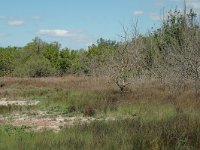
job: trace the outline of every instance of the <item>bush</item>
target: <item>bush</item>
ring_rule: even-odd
[[[41,56],[36,56],[38,57],[31,57],[24,65],[20,66],[17,69],[16,67],[15,74],[17,76],[21,76],[38,77],[45,77],[49,76],[56,75],[57,70],[51,66],[50,61],[45,58]]]
[[[14,64],[13,60],[14,52],[10,52],[12,51],[9,49],[1,49],[0,47],[0,76],[3,76],[8,75],[12,72],[14,68]]]
[[[90,116],[90,117],[95,115],[95,109],[89,106],[87,107],[85,107],[82,111],[82,113],[86,116]]]

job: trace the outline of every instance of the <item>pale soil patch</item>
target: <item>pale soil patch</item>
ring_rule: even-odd
[[[64,127],[71,127],[75,125],[90,123],[96,120],[100,121],[107,120],[107,121],[111,120],[115,120],[116,119],[111,117],[103,118],[97,118],[99,119],[92,117],[67,117],[59,115],[57,116],[46,116],[46,112],[41,112],[41,110],[38,114],[30,116],[31,115],[23,114],[18,114],[6,116],[0,116],[0,124],[9,124],[15,126],[27,126],[36,131],[42,131],[46,129],[55,131],[56,133]]]
[[[13,100],[6,98],[1,98],[0,101],[0,106],[16,105],[23,106],[32,106],[36,105],[40,103],[40,101],[30,100]]]
[[[106,120],[104,121],[115,120],[115,118],[111,117],[99,118],[89,117],[77,116],[69,117],[53,114],[49,114],[45,111],[36,110],[32,110],[32,111],[17,113],[11,113],[4,115],[0,115],[0,124],[4,124],[16,126],[25,126],[29,127],[35,131],[42,131],[46,129],[48,130],[52,130],[56,132],[60,130],[64,127],[71,127],[75,125],[90,123],[96,120],[101,121]],[[0,101],[0,106],[18,105],[21,106],[33,106],[39,104],[40,101],[30,100],[14,100],[6,98],[1,98]]]
[[[31,127],[36,130],[39,131],[46,129],[49,129],[54,131],[58,131],[63,127],[70,127],[79,124],[90,123],[90,122],[95,120],[94,118],[90,118],[76,117],[65,117],[57,116],[59,117],[51,118],[21,118],[13,120],[11,124],[14,125],[21,126],[23,125]]]

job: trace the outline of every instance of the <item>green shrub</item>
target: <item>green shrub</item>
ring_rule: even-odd
[[[17,68],[16,67],[15,74],[17,76],[21,76],[38,77],[45,77],[49,76],[56,75],[57,70],[51,66],[50,61],[45,58],[41,56],[36,56],[34,57],[35,56],[31,57],[25,64],[23,64]]]
[[[4,76],[10,74],[14,69],[14,59],[15,53],[16,53],[14,49],[7,47],[9,48],[2,49],[4,48],[0,48],[0,76]]]

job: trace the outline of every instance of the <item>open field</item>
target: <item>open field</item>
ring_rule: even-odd
[[[196,149],[200,148],[200,113],[199,109],[200,103],[196,98],[194,93],[190,86],[186,87],[185,91],[176,93],[171,85],[152,81],[148,81],[142,82],[134,81],[135,85],[130,85],[129,91],[122,95],[116,87],[108,82],[108,79],[67,76],[65,77],[33,78],[1,78],[0,99],[0,149],[64,149],[67,147],[70,149]]]
[[[0,18],[2,31],[0,31],[0,150],[107,150],[200,150],[200,18],[200,3],[196,0],[181,0],[125,1],[81,1],[77,2],[59,1],[43,1],[31,0],[20,3],[8,0],[0,3]]]

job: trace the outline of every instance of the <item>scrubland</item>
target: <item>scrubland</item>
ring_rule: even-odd
[[[114,84],[110,84],[108,79],[87,77],[66,76],[64,77],[33,78],[11,78],[7,77],[1,78],[1,85],[0,92],[1,100],[9,101],[14,100],[40,101],[39,104],[31,106],[10,105],[6,106],[1,106],[0,131],[0,149],[80,149],[172,149],[200,149],[200,114],[199,110],[200,102],[196,99],[193,89],[192,91],[189,83],[183,92],[174,92],[173,87],[168,84],[160,83],[154,80],[148,80],[141,83],[140,79],[134,81],[135,85],[130,85],[126,93],[122,94],[117,89]]]
[[[85,49],[75,50],[67,48],[61,48],[61,45],[57,42],[48,43],[37,37],[23,47],[14,47],[0,48],[0,149],[29,149],[27,150],[36,149],[87,149],[109,149],[162,150],[169,150],[200,149],[200,33],[200,23],[198,19],[198,14],[192,9],[188,9],[185,4],[184,11],[175,9],[168,12],[162,19],[160,27],[154,28],[146,34],[139,33],[138,24],[133,24],[131,28],[122,27],[124,32],[119,41],[106,40],[101,38],[94,44]]]

